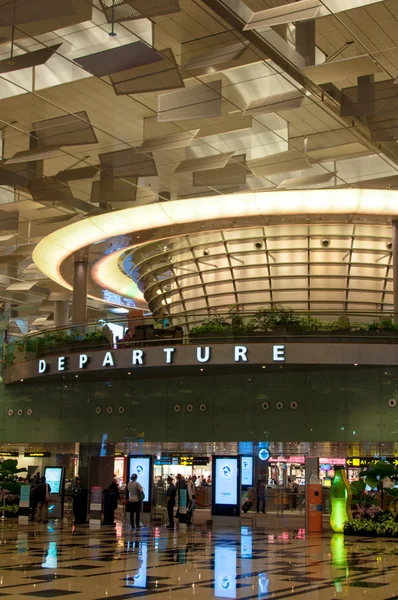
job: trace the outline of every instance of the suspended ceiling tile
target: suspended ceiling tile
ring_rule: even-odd
[[[37,202],[67,202],[73,200],[73,195],[70,188],[66,183],[60,182],[51,177],[46,177],[34,180],[28,182],[28,187],[33,199]]]
[[[191,86],[187,88],[158,96],[158,109],[157,120],[161,122],[176,121],[190,119],[198,119],[221,116],[221,111],[222,99],[221,95],[222,89],[222,84],[221,79],[213,82]]]
[[[73,114],[65,115],[32,123],[35,133],[42,148],[82,145],[99,143],[86,111],[80,111]]]
[[[3,18],[0,22],[0,38],[3,44],[9,41],[14,37],[14,41],[20,40],[27,41],[27,36],[38,39],[39,36],[44,36],[44,41],[52,41],[54,37],[53,33],[47,33],[67,27],[72,27],[83,22],[91,21],[93,9],[93,5],[85,0],[71,0],[73,10],[68,14],[61,17],[43,18],[43,15],[50,15],[51,11],[42,10],[41,3],[35,0],[31,0],[35,3],[35,10],[38,10],[39,15],[36,21],[24,24],[23,27],[16,27],[12,31],[13,14],[6,27],[2,25],[7,20],[0,4],[0,14]],[[60,1],[52,3],[57,11],[68,6],[68,1],[62,5]],[[4,3],[9,0],[3,0]],[[47,5],[49,0],[46,0]]]
[[[52,324],[53,323],[53,319],[51,319],[53,313],[49,313],[44,316],[39,317],[35,319],[32,323],[32,326],[35,327],[44,325],[48,326]]]
[[[1,255],[0,258],[0,264],[8,264],[12,265],[13,264],[17,264],[23,261],[27,256],[26,254],[10,254],[8,255]]]
[[[36,282],[34,281],[26,281],[22,282],[17,282],[13,283],[6,288],[7,291],[27,291],[31,289],[35,286]]]
[[[144,141],[138,149],[137,152],[150,152],[162,150],[182,148],[187,147],[198,133],[199,129],[183,132],[154,138],[150,138]]]
[[[97,174],[99,170],[99,166],[87,166],[83,167],[75,168],[59,171],[54,177],[54,179],[65,182],[70,181],[89,179],[93,177]]]
[[[242,30],[262,29],[273,26],[306,20],[314,19],[318,16],[320,8],[323,4],[318,0],[298,0],[298,1],[280,6],[259,11],[253,12],[249,20]]]
[[[131,182],[113,178],[111,185],[104,184],[104,181],[96,181],[92,183],[91,198],[91,203],[105,204],[105,203],[109,204],[117,202],[132,202],[136,201],[138,178],[130,181]]]
[[[377,73],[383,71],[382,67],[367,54],[358,56],[336,60],[318,65],[309,67],[302,69],[303,73],[312,81],[316,84],[324,84],[335,81],[342,81],[348,79],[355,79],[361,76]]]
[[[234,156],[224,168],[207,170],[203,170],[198,172],[193,172],[193,186],[209,186],[213,187],[234,186],[244,185],[246,182],[246,177],[248,173],[250,174],[245,162],[246,157],[243,153],[243,155]]]
[[[341,89],[341,116],[376,116],[380,114],[398,114],[398,87],[395,83],[393,79],[372,83],[364,83],[359,86]]]
[[[321,148],[316,150],[312,150],[306,153],[309,158],[316,161],[338,160],[353,156],[368,154],[373,153],[365,145],[358,142],[352,142],[354,143],[345,144],[328,148]]]
[[[202,190],[201,192],[199,192],[177,196],[177,200],[178,199],[202,198],[204,194]],[[235,186],[233,187],[223,187],[222,190],[222,194],[231,194],[236,193],[240,191],[240,187],[239,186]],[[214,194],[214,191],[211,192]]]
[[[220,47],[214,49],[210,49],[196,53],[185,62],[184,63],[181,68],[187,71],[205,67],[212,67],[215,65],[224,63],[238,59],[243,53],[247,47],[247,43],[241,42],[236,42],[231,44],[224,44]]]
[[[19,214],[15,208],[14,211],[7,212],[6,205],[2,205],[0,212],[0,231],[18,231],[19,218]]]
[[[134,94],[167,90],[177,88],[181,88],[185,86],[178,66],[175,60],[174,55],[171,49],[165,49],[161,51],[162,59],[158,61],[110,74],[110,80],[116,95],[130,94]]]
[[[74,6],[71,0],[4,0],[0,0],[0,25],[3,26],[21,25],[38,21],[50,19],[57,19],[74,14]]]
[[[65,214],[67,215],[62,215],[51,217],[40,219],[39,219],[35,222],[39,225],[45,225],[63,223],[70,220],[74,218],[75,214]]]
[[[113,152],[101,154],[99,156],[102,168],[107,172],[115,177],[132,177],[157,176],[157,169],[151,153],[145,155],[137,152],[137,148],[129,148],[129,149]]]
[[[312,150],[316,150],[346,144],[357,141],[357,136],[353,133],[353,129],[339,128],[339,129],[312,134],[304,136],[289,137],[289,144],[293,147],[299,150],[308,152]]]
[[[117,22],[121,22],[136,19],[148,18],[176,13],[180,11],[178,0],[100,0],[100,4],[108,23]]]
[[[39,160],[44,160],[52,157],[59,149],[55,147],[50,149],[45,150],[41,149],[35,149],[17,152],[10,158],[5,161],[6,165],[21,163],[31,162]]]
[[[293,90],[288,92],[254,100],[249,103],[243,112],[243,115],[264,114],[286,110],[293,110],[301,107],[305,96],[300,90]]]
[[[388,115],[378,115],[376,116],[368,116],[367,123],[370,131],[372,142],[390,141],[394,141],[398,140],[398,116]]]
[[[28,179],[30,176],[28,169],[28,163],[18,164],[14,165],[10,165],[6,167],[3,161],[0,168],[0,185],[9,186],[17,186],[26,187]]]
[[[57,44],[52,46],[46,47],[38,50],[15,56],[11,59],[7,59],[0,61],[0,73],[7,73],[31,67],[35,67],[46,63],[49,58],[58,50],[62,44]],[[1,22],[1,15],[0,20]]]
[[[214,135],[221,135],[225,133],[230,133],[238,131],[249,130],[252,128],[252,116],[230,115],[223,115],[212,120],[211,124],[201,127],[197,135],[199,139]]]
[[[279,153],[253,160],[247,162],[247,165],[255,176],[260,177],[293,171],[302,170],[312,167],[309,161],[303,154],[296,150],[292,150],[280,153]]]
[[[356,188],[373,189],[398,189],[398,175],[393,176],[376,178],[372,179],[362,180],[355,183]]]
[[[234,153],[235,152],[230,152],[232,153],[219,154],[205,157],[189,159],[183,161],[178,165],[174,171],[174,173],[208,170],[213,169],[217,169],[225,167],[230,160]]]
[[[281,182],[277,187],[279,189],[294,189],[324,183],[328,183],[335,177],[336,173],[334,172],[329,172],[316,175],[310,176],[287,179]]]
[[[132,43],[88,55],[74,59],[74,61],[94,76],[101,77],[158,62],[163,60],[163,55],[140,40]]]

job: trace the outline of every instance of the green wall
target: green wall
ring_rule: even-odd
[[[352,368],[341,369],[284,370],[251,374],[209,375],[144,379],[83,382],[79,380],[66,383],[17,384],[0,388],[0,442],[67,442],[100,441],[104,433],[110,441],[120,442],[142,438],[148,441],[366,441],[395,441],[398,437],[398,407],[390,408],[387,401],[397,397],[398,368]],[[198,410],[201,403],[208,405],[205,413]],[[299,404],[295,411],[289,406],[293,400]],[[261,406],[264,401],[269,403],[269,409],[264,411]],[[284,408],[277,411],[276,404],[283,401]],[[175,404],[181,404],[181,411],[177,413],[174,409]],[[193,412],[186,411],[188,403],[194,406]],[[27,408],[32,408],[33,416],[27,416]],[[124,414],[119,414],[119,405],[124,407]],[[23,410],[23,416],[17,416],[18,408]],[[95,407],[101,407],[101,414],[96,414]],[[14,416],[8,416],[9,409],[14,410]],[[112,414],[107,414],[107,407],[112,407]]]

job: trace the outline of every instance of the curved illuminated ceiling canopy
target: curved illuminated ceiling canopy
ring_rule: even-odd
[[[127,250],[148,242],[191,233],[233,228],[237,226],[246,227],[256,224],[267,224],[272,217],[292,215],[303,218],[317,216],[339,217],[344,216],[361,216],[390,218],[398,213],[398,192],[387,190],[340,189],[322,190],[309,190],[247,193],[173,201],[131,208],[91,217],[58,230],[42,240],[34,250],[33,259],[37,267],[48,277],[62,286],[72,289],[61,273],[61,266],[67,258],[80,249],[118,236],[129,235],[129,245],[115,250],[96,263],[92,271],[92,277],[101,287],[127,297],[142,301],[143,295],[127,276],[118,269],[119,259]]]

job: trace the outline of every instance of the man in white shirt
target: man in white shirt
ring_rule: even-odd
[[[188,499],[187,516],[187,524],[191,524],[195,505],[196,489],[196,482],[197,478],[195,474],[189,478],[187,486]]]
[[[127,487],[129,496],[127,509],[130,513],[130,518],[132,530],[135,528],[134,521],[134,514],[136,517],[136,527],[139,528],[141,527],[140,522],[140,518],[141,498],[143,493],[143,489],[141,485],[137,481],[137,474],[133,474],[129,483]]]

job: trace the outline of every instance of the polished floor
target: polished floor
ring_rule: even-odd
[[[0,524],[0,597],[27,598],[58,598],[65,597],[115,600],[154,595],[161,599],[225,598],[247,600],[261,597],[274,599],[299,598],[318,600],[347,599],[392,600],[398,593],[398,540],[377,540],[369,538],[345,538],[341,535],[323,534],[306,536],[304,529],[267,531],[265,522],[255,528],[243,527],[229,530],[194,527],[187,531],[170,531],[162,527],[146,527],[132,533],[130,527],[119,522],[115,527],[91,529],[87,526],[58,525],[50,523],[26,526]]]

